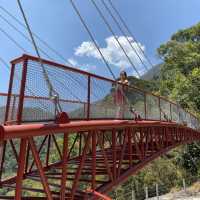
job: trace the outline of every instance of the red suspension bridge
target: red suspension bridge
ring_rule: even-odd
[[[115,88],[120,84],[115,81],[50,61],[27,55],[23,56],[12,61],[9,89],[8,94],[0,94],[1,104],[0,149],[0,187],[8,192],[15,191],[14,195],[0,195],[0,199],[62,199],[93,199],[100,198],[99,194],[106,194],[119,184],[123,183],[130,176],[135,174],[149,163],[177,146],[200,140],[199,123],[198,119],[192,114],[183,110],[180,106],[163,98],[131,86],[126,86],[125,95],[127,100],[123,106],[123,116],[118,116],[119,107],[115,102]],[[47,76],[57,94],[50,96],[47,81]],[[130,103],[140,117],[139,121],[130,108]],[[14,164],[9,166],[10,159]],[[58,112],[58,107],[62,110],[62,112]],[[45,74],[43,68],[45,66]]]

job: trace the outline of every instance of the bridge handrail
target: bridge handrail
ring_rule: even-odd
[[[94,119],[132,119],[132,115],[127,111],[127,116],[123,117],[116,117],[116,110],[118,109],[118,105],[114,105],[113,100],[108,103],[106,102],[102,103],[105,98],[113,98],[111,92],[113,90],[116,83],[114,80],[71,67],[51,61],[43,59],[42,62],[47,66],[49,75],[59,91],[65,98],[61,97],[60,101],[66,101],[65,107],[63,111],[69,110],[70,105],[66,105],[68,103],[74,103],[73,106],[78,108],[74,108],[73,113],[71,110],[72,115],[71,119],[81,119],[85,120]],[[23,109],[26,108],[27,104],[40,104],[37,102],[32,102],[37,99],[49,101],[47,106],[52,113],[52,107],[49,96],[42,96],[42,88],[33,87],[32,81],[42,82],[41,74],[39,74],[39,58],[25,54],[11,62],[12,66],[8,96],[7,109],[7,113],[8,115],[11,105],[11,99],[13,94],[13,90],[17,89],[13,85],[13,81],[18,84],[17,91],[20,98],[17,107],[18,112],[16,118],[17,121],[26,121],[23,117]],[[143,119],[150,120],[166,121],[167,120],[175,121],[179,123],[186,123],[196,129],[199,128],[199,122],[197,117],[192,113],[184,111],[180,106],[164,97],[158,96],[152,93],[131,85],[132,86],[128,86],[128,90],[131,91],[127,96],[136,95],[130,98],[134,105],[133,107],[141,107],[139,111]],[[68,98],[69,94],[63,95],[71,86],[74,93],[80,97],[78,101],[73,97]],[[77,94],[80,92],[80,88],[75,88],[75,84],[82,86],[85,86],[86,90],[84,94]],[[68,89],[63,91],[62,84],[66,82],[67,80],[71,85],[67,85]],[[31,95],[27,90],[28,85],[36,94],[35,96]],[[16,80],[15,73],[21,78],[21,82]],[[102,86],[102,91],[95,85],[97,83]],[[81,83],[75,83],[77,77],[80,79]],[[99,93],[101,98],[92,97],[94,94],[99,95]],[[62,77],[56,78],[55,79],[56,74]],[[31,102],[26,103],[31,100],[31,96],[34,97]],[[86,105],[86,109],[82,107],[82,104]],[[31,118],[30,122],[36,120]],[[125,106],[129,107],[127,102]],[[70,79],[74,77],[74,81]],[[48,119],[40,119],[44,121]],[[35,68],[38,70],[35,72]],[[32,76],[35,78],[32,80]],[[64,80],[58,80],[62,78]]]

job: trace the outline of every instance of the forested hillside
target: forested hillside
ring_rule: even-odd
[[[188,29],[178,31],[178,32],[173,35],[169,41],[158,48],[158,54],[163,59],[163,63],[156,68],[151,70],[148,74],[145,75],[146,79],[152,78],[148,84],[146,80],[139,83],[140,88],[143,84],[145,89],[148,89],[160,95],[165,96],[175,101],[188,110],[199,116],[200,110],[200,23]],[[186,184],[191,184],[191,182],[195,182],[200,176],[200,145],[196,143],[177,148],[165,156],[154,162],[147,167],[136,176],[132,177],[124,184],[116,189],[113,193],[113,197],[117,196],[117,200],[131,199],[131,195],[127,195],[133,187],[135,191],[137,200],[141,200],[144,199],[144,189],[146,185],[150,188],[150,194],[155,193],[155,184],[157,183],[164,187],[163,194],[169,191],[173,188],[178,187],[182,184],[181,182],[182,178],[186,178],[186,180],[191,180]],[[150,88],[146,86],[151,84]]]

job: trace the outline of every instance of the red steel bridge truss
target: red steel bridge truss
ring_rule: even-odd
[[[69,67],[46,60],[42,60],[52,84],[59,95],[59,103],[63,112],[56,116],[56,102],[49,97],[48,90],[43,74],[39,58],[27,55],[23,56],[11,62],[12,66],[8,94],[0,94],[0,113],[1,117],[0,136],[0,199],[61,199],[94,199],[101,198],[110,199],[101,194],[106,194],[119,184],[126,181],[128,177],[136,173],[149,163],[177,146],[199,140],[200,136],[198,119],[192,114],[184,111],[179,105],[165,99],[131,86],[126,90],[127,105],[123,105],[123,115],[119,117],[119,106],[115,102],[115,94],[116,82],[112,80]],[[136,120],[134,115],[130,110],[130,104],[141,118]]]

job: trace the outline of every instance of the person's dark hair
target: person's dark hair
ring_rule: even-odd
[[[127,73],[125,71],[121,71],[120,74],[120,76],[123,75],[127,78]]]

